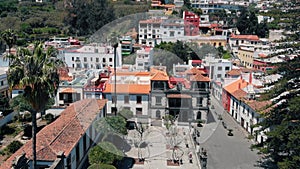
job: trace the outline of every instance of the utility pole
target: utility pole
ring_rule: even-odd
[[[116,117],[117,113],[117,100],[116,87],[117,89],[116,80],[116,68],[117,64],[116,60],[117,62],[117,58],[116,55],[117,57],[117,52],[118,42],[117,42],[113,45],[114,51],[114,97],[115,101],[114,108],[114,113]]]

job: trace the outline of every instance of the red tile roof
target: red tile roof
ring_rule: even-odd
[[[232,96],[236,97],[235,98],[240,100],[240,99],[244,98],[247,94],[247,92],[246,92],[241,89],[237,90],[232,93]]]
[[[200,70],[195,67],[193,67],[193,68],[185,71],[186,74],[195,74],[193,75],[198,74],[204,74],[206,73],[202,70]]]
[[[117,84],[116,86],[116,93],[134,94],[149,94],[150,92],[150,84],[145,85],[143,84]],[[106,84],[106,87],[103,93],[113,93],[115,92],[114,89],[115,89],[114,84]]]
[[[236,76],[241,75],[241,70],[239,69],[233,69],[229,71],[225,74],[232,76]]]
[[[153,80],[158,81],[168,81],[169,79],[169,77],[165,71],[158,70],[154,68],[153,68],[150,70],[151,74],[152,77],[151,78],[152,82]]]
[[[258,113],[263,113],[268,111],[268,106],[272,104],[272,102],[268,100],[266,101],[248,100],[250,101],[245,101],[245,103]]]
[[[206,82],[210,82],[210,78],[208,77],[206,77],[201,74],[198,74],[191,76],[190,81],[197,81]]]
[[[104,106],[108,100],[85,99],[85,100],[78,101],[72,104],[68,107],[61,113],[60,117],[50,124],[45,127],[39,132],[37,134],[37,145],[36,149],[37,155],[37,160],[50,161],[55,161],[57,154],[62,150],[67,157],[74,147],[85,132],[89,127]],[[1,165],[0,169],[10,169],[14,159],[18,156],[25,152],[27,158],[32,159],[32,139],[24,145]]]
[[[259,37],[256,35],[236,35],[232,34],[231,37],[233,39],[242,39],[255,41],[259,41]]]
[[[248,81],[247,83],[246,81],[242,79],[239,79],[235,81],[224,88],[224,91],[225,89],[228,93],[232,94],[236,91],[245,87],[248,85]]]
[[[61,93],[77,93],[77,91],[72,88],[66,88],[62,90]]]

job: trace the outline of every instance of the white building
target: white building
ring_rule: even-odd
[[[106,45],[92,44],[90,45],[86,45],[78,49],[72,50],[66,50],[62,52],[61,53],[60,57],[64,60],[68,67],[77,70],[97,69],[101,69],[105,67],[114,67],[114,49],[112,46]],[[121,54],[121,50],[119,46],[117,49],[116,59],[117,57],[116,66],[119,67],[122,63]]]
[[[100,133],[95,128],[94,122],[105,116],[106,108],[106,100],[86,99],[76,102],[67,108],[66,108],[56,120],[43,128],[42,130],[37,133],[37,144],[36,148],[37,160],[37,168],[66,168],[70,169],[87,168],[87,157],[89,149],[97,143],[100,137]],[[32,142],[30,141],[25,144],[5,161],[0,167],[2,169],[14,168],[13,164],[24,167],[25,163],[29,160],[29,168],[32,168]],[[57,160],[60,160],[59,164]]]
[[[208,70],[208,72],[209,76],[212,81],[222,81],[220,80],[226,77],[226,72],[230,71],[232,68],[232,62],[228,60],[224,59],[220,59],[216,58],[213,56],[206,56],[203,60],[204,67]]]
[[[155,45],[160,43],[161,39],[161,30],[160,28],[162,20],[163,19],[153,18],[152,19],[144,20],[139,21],[139,44],[150,46],[154,47]]]
[[[116,107],[118,111],[125,109],[131,110],[136,117],[142,117],[149,118],[149,104],[150,82],[150,72],[130,72],[126,71],[122,72],[117,70],[116,79],[116,82],[114,72],[110,77],[109,81],[107,83],[104,91],[103,92],[104,98],[108,99],[107,106],[107,115],[113,115],[116,111]]]
[[[149,67],[153,65],[153,49],[148,47],[144,47],[146,48],[142,48],[141,50],[137,50],[136,55],[137,53],[137,56],[135,62],[135,66],[136,70],[141,71],[149,70],[151,68]]]
[[[164,19],[166,20],[162,20],[161,27],[161,35],[162,41],[170,42],[169,41],[168,39],[171,39],[176,42],[177,39],[181,37],[184,37],[184,29],[185,25],[184,24],[184,20],[182,19]]]
[[[7,72],[6,74],[7,68],[1,67],[0,68],[0,94],[3,96],[10,97],[9,94],[9,87],[7,77]]]

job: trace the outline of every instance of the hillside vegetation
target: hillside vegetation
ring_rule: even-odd
[[[47,39],[51,36],[89,36],[106,24],[117,18],[135,13],[144,12],[148,11],[149,4],[145,2],[141,2],[139,3],[125,0],[123,1],[113,2],[109,0],[50,0],[46,2],[40,3],[22,0],[20,3],[18,0],[0,0],[0,32],[9,29],[15,30],[18,34],[18,40],[17,45],[21,45],[33,40],[42,40]]]

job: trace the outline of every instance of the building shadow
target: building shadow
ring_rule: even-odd
[[[125,138],[122,137],[124,136],[120,136],[116,134],[110,134],[102,141],[106,141],[111,143],[116,146],[116,148],[124,152],[126,152],[130,151],[131,147],[127,142]]]

